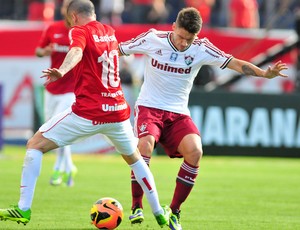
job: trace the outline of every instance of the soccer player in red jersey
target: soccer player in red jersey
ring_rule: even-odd
[[[176,180],[176,186],[170,206],[172,213],[168,227],[173,230],[182,230],[179,218],[181,205],[189,195],[195,183],[199,170],[200,160],[203,154],[200,133],[191,118],[188,106],[189,94],[192,88],[194,79],[202,65],[215,65],[222,69],[229,68],[243,74],[256,76],[270,79],[277,76],[286,77],[281,71],[287,69],[286,64],[279,62],[265,70],[245,61],[235,58],[231,55],[225,53],[216,47],[206,38],[200,39],[197,36],[201,29],[202,21],[200,14],[195,8],[183,8],[178,14],[176,21],[172,27],[173,31],[159,31],[152,29],[128,41],[119,44],[120,55],[128,55],[137,53],[145,55],[144,81],[135,106],[135,122],[134,127],[136,135],[139,139],[138,147],[148,165],[156,143],[160,143],[170,158],[183,158]],[[144,220],[142,203],[143,191],[137,182],[133,172],[131,176],[132,184],[132,210],[129,218],[132,223],[140,223]]]
[[[70,42],[69,35],[69,26],[66,17],[66,10],[68,5],[71,0],[64,0],[61,9],[61,13],[64,19],[53,23],[43,32],[35,52],[38,57],[50,56],[51,64],[50,68],[58,68],[62,63],[69,49]],[[75,80],[73,76],[72,70],[62,78],[45,86],[44,101],[44,113],[46,121],[55,115],[63,111],[72,105],[75,100],[74,90]],[[71,146],[68,145],[56,150],[56,161],[54,165],[54,169],[50,181],[50,185],[60,185],[62,182],[68,186],[72,186],[74,183],[74,176],[77,170],[72,160],[71,150]]]
[[[64,77],[66,73],[73,69],[75,80],[75,91],[76,101],[69,109],[53,117],[43,125],[28,142],[22,173],[20,191],[20,198],[18,204],[9,209],[0,209],[0,219],[26,223],[30,222],[32,203],[36,182],[40,173],[43,154],[55,148],[65,146],[98,133],[106,135],[133,171],[147,198],[157,222],[162,227],[168,224],[171,211],[169,207],[161,207],[158,196],[153,176],[147,165],[141,156],[137,148],[137,140],[134,136],[130,120],[130,109],[124,97],[120,83],[119,70],[118,43],[114,31],[110,26],[104,25],[97,21],[93,3],[88,0],[72,0],[67,9],[68,20],[72,27],[70,31],[70,49],[60,68],[50,68],[43,71],[46,85]]]

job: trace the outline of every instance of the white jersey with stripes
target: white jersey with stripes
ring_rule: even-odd
[[[147,57],[145,59],[144,80],[136,104],[159,109],[176,113],[190,115],[188,107],[189,94],[192,88],[194,79],[202,65],[210,65],[219,66],[223,70],[232,58],[232,55],[226,54],[215,46],[206,38],[201,39],[196,38],[192,44],[184,51],[178,51],[171,41],[171,31],[159,31],[152,29],[147,32],[143,33],[131,40],[119,44],[120,51],[123,55],[138,54],[143,54]]]

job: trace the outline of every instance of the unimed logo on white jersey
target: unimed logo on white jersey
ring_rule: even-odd
[[[187,68],[180,68],[168,65],[167,63],[159,63],[157,60],[153,59],[151,61],[152,66],[158,69],[168,72],[184,74],[189,74],[191,71],[191,67]]]

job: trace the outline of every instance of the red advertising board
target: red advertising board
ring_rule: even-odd
[[[289,37],[294,36],[293,31],[288,31],[286,30],[269,32],[264,30],[241,30],[226,28],[228,29],[219,29],[203,28],[198,37],[206,37],[216,46],[227,53],[233,54],[236,57],[243,59],[248,60],[276,45],[283,44]],[[4,26],[0,26],[0,36],[1,40],[0,45],[0,56],[33,56],[35,48],[43,30],[47,25],[46,23],[30,24],[19,25],[17,26],[13,24]],[[120,41],[126,41],[152,28],[159,30],[172,30],[171,25],[166,24],[162,25],[123,24],[115,27],[117,39]],[[290,63],[293,61],[293,54],[290,53],[284,56],[283,61]]]

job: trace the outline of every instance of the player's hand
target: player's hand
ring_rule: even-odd
[[[270,79],[271,79],[277,76],[284,77],[289,77],[286,75],[281,73],[282,69],[283,70],[289,69],[288,68],[286,64],[281,62],[282,61],[279,61],[272,66],[269,66],[265,73],[264,77]]]
[[[58,70],[60,69],[52,68],[48,68],[48,69],[41,71],[43,72],[43,76],[42,74],[41,78],[47,78],[47,79],[44,84],[44,86],[46,86],[50,83],[55,81],[61,78],[62,76],[63,78],[63,74]]]
[[[53,51],[53,44],[50,44],[44,48],[44,56],[50,56]]]

